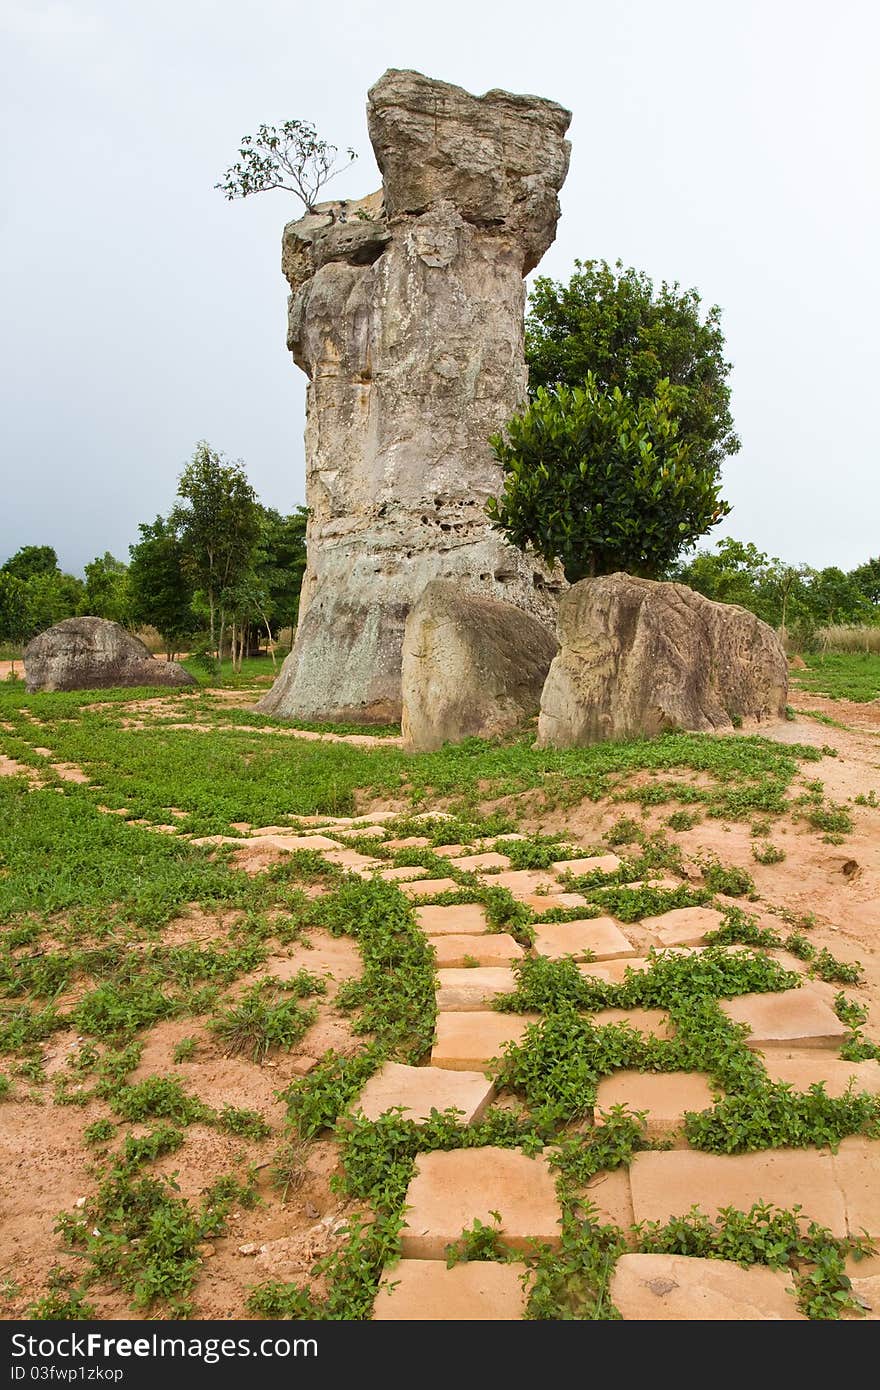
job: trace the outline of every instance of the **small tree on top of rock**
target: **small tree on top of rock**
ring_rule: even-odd
[[[620,570],[650,578],[662,574],[678,555],[730,511],[720,495],[717,465],[699,455],[692,442],[681,437],[670,383],[661,380],[652,394],[636,401],[617,388],[607,392],[590,373],[582,386],[538,389],[535,400],[490,441],[504,472],[504,493],[488,500],[487,511],[492,523],[519,549],[533,548],[549,565],[560,561],[569,582]]]
[[[336,168],[338,148],[320,138],[314,125],[307,121],[288,120],[279,127],[261,124],[255,135],[242,137],[239,151],[240,159],[227,170],[223,180],[215,185],[230,200],[277,188],[292,192],[301,199],[307,212],[313,211],[320,189],[357,158],[356,153],[351,147],[346,150],[347,163]]]

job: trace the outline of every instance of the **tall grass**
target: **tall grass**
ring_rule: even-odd
[[[880,656],[880,625],[844,625],[840,624],[820,628],[817,633],[817,649],[822,652],[837,652],[841,653],[860,652],[869,652]]]

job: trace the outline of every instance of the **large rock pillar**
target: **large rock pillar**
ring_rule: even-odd
[[[501,471],[487,442],[524,400],[527,383],[523,340],[524,276],[535,267],[556,234],[559,190],[567,172],[569,112],[548,100],[493,91],[480,98],[413,72],[390,70],[368,95],[368,129],[383,178],[383,190],[360,201],[326,203],[284,229],[282,266],[291,287],[288,347],[309,378],[306,428],[307,564],[295,644],[274,686],[257,707],[282,716],[313,720],[384,721],[401,717],[401,646],[406,615],[430,579],[453,579],[475,592],[505,600],[552,624],[559,578],[506,544],[485,518],[485,501],[501,488]]]

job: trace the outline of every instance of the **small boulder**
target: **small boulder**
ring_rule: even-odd
[[[783,717],[787,698],[787,661],[775,631],[744,608],[712,601],[681,584],[652,581],[618,573],[578,582],[563,595],[559,608],[560,650],[551,667],[541,698],[538,746],[583,746],[605,740],[657,735],[671,730],[708,731],[728,730],[745,720]]]
[[[522,609],[503,601],[476,595],[451,580],[430,581],[407,617],[403,645],[402,680],[403,706],[402,729],[407,748],[427,751],[472,736],[487,738],[505,735],[538,712],[542,687],[559,644],[543,624]]]
[[[177,663],[157,660],[142,641],[116,622],[91,616],[68,618],[35,637],[25,649],[24,662],[27,692],[56,691],[146,686],[184,687],[196,684],[195,678]]]

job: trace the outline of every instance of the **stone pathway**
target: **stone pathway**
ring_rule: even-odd
[[[496,1012],[491,1002],[515,988],[513,964],[527,953],[510,933],[491,931],[484,906],[476,902],[450,905],[427,901],[462,888],[452,877],[431,877],[424,867],[391,868],[344,845],[345,839],[370,833],[393,849],[430,848],[427,836],[391,840],[376,816],[322,823],[305,833],[269,826],[260,836],[282,848],[310,848],[354,874],[397,882],[437,957],[437,1033],[428,1066],[386,1062],[364,1087],[351,1110],[373,1121],[394,1108],[421,1124],[436,1110],[457,1109],[462,1125],[476,1124],[497,1095],[493,1076],[507,1043],[519,1043],[536,1016]],[[421,1153],[407,1195],[400,1259],[386,1270],[373,1310],[379,1320],[514,1320],[525,1316],[530,1272],[514,1255],[560,1244],[561,1207],[548,1157],[493,1146]],[[684,1115],[713,1106],[710,1079],[697,1072],[642,1072],[620,1069],[598,1083],[595,1124],[616,1105],[646,1113],[648,1138],[674,1147],[637,1153],[629,1167],[596,1176],[587,1189],[598,1220],[621,1225],[684,1216],[696,1205],[710,1217],[727,1205],[748,1211],[757,1201],[789,1209],[795,1204],[836,1236],[880,1234],[879,1144],[859,1137],[846,1138],[835,1155],[826,1149],[772,1150],[727,1156],[689,1150],[683,1136]],[[619,1258],[609,1289],[611,1300],[627,1320],[801,1320],[788,1272],[678,1255],[632,1254]],[[728,1018],[747,1027],[746,1044],[760,1051],[771,1077],[804,1092],[820,1081],[837,1097],[850,1087],[880,1095],[880,1062],[846,1062],[836,1054],[846,1031],[832,1008],[833,988],[805,979],[803,987],[774,994],[746,994],[720,1003]],[[629,928],[608,916],[536,924],[533,952],[554,959],[572,956],[585,976],[615,983],[652,965],[647,949],[698,959],[708,934],[724,920],[714,907],[674,909]],[[456,844],[431,852],[536,909],[586,902],[565,888],[571,874],[614,871],[621,862],[613,855],[556,861],[549,870],[517,870],[495,849]],[[675,1027],[664,1009],[606,1007],[592,1016],[596,1027],[623,1022],[646,1038],[671,1039]],[[510,1262],[481,1259],[447,1266],[447,1247],[478,1221],[493,1228]],[[860,1281],[866,1301],[877,1295],[875,1275]],[[665,875],[663,888],[683,886]],[[232,842],[230,837],[212,837],[206,843]]]

